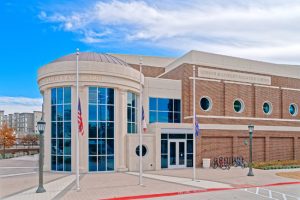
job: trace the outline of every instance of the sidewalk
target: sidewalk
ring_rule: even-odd
[[[46,191],[47,192],[41,193],[36,193],[37,188],[35,187],[33,188],[20,193],[18,193],[7,198],[4,198],[4,200],[48,200],[53,199],[58,195],[71,184],[75,181],[75,175],[71,175],[67,176],[49,183],[43,185]]]

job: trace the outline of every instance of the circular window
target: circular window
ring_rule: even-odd
[[[243,112],[244,108],[244,102],[242,100],[238,99],[236,100],[235,100],[233,105],[235,112],[239,113]]]
[[[142,146],[142,156],[145,156],[147,152],[147,148],[143,145]],[[139,147],[141,146],[137,146],[136,149],[136,155],[139,156],[140,156],[140,148]]]
[[[270,102],[264,102],[263,105],[263,112],[268,115],[271,114],[272,110],[272,106]]]
[[[296,116],[298,113],[298,108],[297,104],[291,103],[293,104],[290,104],[289,108],[289,112],[292,116]]]
[[[209,111],[210,110],[212,106],[212,102],[210,98],[208,97],[202,97],[200,101],[200,105],[201,109],[205,111]]]

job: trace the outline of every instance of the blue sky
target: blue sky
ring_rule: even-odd
[[[0,17],[1,23],[0,42],[1,46],[0,53],[1,62],[0,67],[0,110],[5,109],[8,113],[16,111],[28,111],[40,108],[40,95],[36,81],[37,69],[41,66],[61,56],[71,53],[78,47],[82,51],[88,51],[165,56],[179,56],[192,49],[277,63],[300,64],[300,25],[300,2],[289,0],[233,0],[229,1],[213,0],[194,0],[184,1],[170,0],[160,1],[148,0],[142,1],[102,0],[75,0],[71,1],[51,0],[28,0],[24,1],[16,0],[5,0],[0,2]]]

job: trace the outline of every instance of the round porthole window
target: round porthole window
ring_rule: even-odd
[[[298,108],[297,104],[291,103],[293,104],[290,104],[289,108],[289,112],[292,116],[296,116],[298,113]]]
[[[270,102],[264,102],[263,105],[263,112],[268,115],[271,114],[272,110],[272,106]]]
[[[243,112],[244,108],[244,102],[242,100],[238,99],[236,100],[235,100],[233,104],[234,110],[235,112],[239,113]]]
[[[209,111],[212,107],[212,102],[210,98],[208,97],[202,97],[200,101],[200,105],[201,109],[205,111]]]
[[[147,148],[143,145],[142,146],[142,156],[145,156],[147,152]],[[136,155],[139,156],[140,156],[140,148],[139,147],[141,146],[137,146],[136,149]]]

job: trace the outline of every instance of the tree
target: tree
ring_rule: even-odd
[[[28,149],[30,144],[32,147],[33,145],[38,144],[39,136],[36,134],[28,134],[23,136],[19,139],[21,139],[21,143],[25,146],[26,145],[28,145]]]
[[[10,147],[14,145],[16,141],[16,138],[14,134],[12,133],[14,132],[12,128],[8,127],[7,123],[4,123],[2,127],[0,129],[0,145],[3,146],[3,156],[5,159],[5,149]]]

